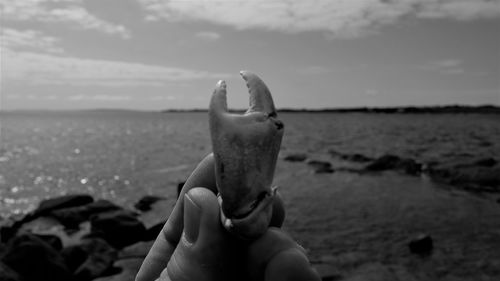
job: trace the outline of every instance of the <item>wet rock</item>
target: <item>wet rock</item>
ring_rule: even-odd
[[[344,160],[355,162],[368,162],[374,160],[371,158],[361,154],[355,153],[356,154],[351,154],[343,155],[341,158]]]
[[[318,174],[323,173],[333,173],[334,171],[332,167],[330,162],[317,160],[312,160],[307,162],[308,165],[313,168],[314,173]]]
[[[351,154],[347,153],[342,153],[332,149],[327,152],[333,157],[339,158],[343,160],[355,162],[359,162],[363,163],[364,162],[368,162],[374,160],[371,158],[366,156],[359,153],[355,153]]]
[[[183,187],[184,187],[185,183],[185,181],[181,181],[183,182],[179,182],[177,186],[177,198],[179,198],[181,192]]]
[[[67,195],[49,199],[44,200],[40,203],[38,208],[33,212],[33,216],[42,216],[47,214],[52,211],[59,209],[74,207],[85,205],[94,202],[93,198],[89,195],[83,194],[77,194],[73,195]]]
[[[78,246],[81,250],[87,254],[86,258],[77,268],[74,272],[74,278],[77,280],[91,280],[100,276],[107,273],[111,269],[113,268],[113,264],[117,259],[118,252],[106,242],[102,239],[84,239],[82,244]]]
[[[433,241],[430,235],[426,234],[421,234],[411,239],[411,240],[408,244],[408,246],[411,252],[422,256],[427,256],[431,254],[433,249]]]
[[[480,159],[473,163],[474,165],[484,167],[491,167],[495,166],[498,163],[496,159],[489,157],[491,158],[486,158]]]
[[[114,204],[107,200],[98,200],[96,201],[82,206],[67,208],[56,210],[50,212],[50,216],[57,220],[68,229],[78,229],[80,223],[90,219],[91,216],[100,213],[121,210],[122,208]]]
[[[401,171],[408,174],[413,175],[417,175],[421,173],[422,169],[422,165],[414,160],[413,159],[403,158],[393,155],[387,154],[380,157],[375,160],[371,163],[366,166],[365,169],[367,171],[375,171],[396,170]]]
[[[24,281],[39,280],[46,280],[61,281],[72,280],[70,272],[63,258],[58,251],[38,237],[30,234],[24,234],[14,237],[9,243],[2,259],[3,262],[18,273]]]
[[[151,210],[151,205],[155,203],[160,200],[164,200],[166,198],[158,196],[147,195],[143,197],[133,206],[138,210],[142,211],[144,211],[142,212]]]
[[[468,191],[477,192],[500,192],[500,167],[495,166],[490,168],[490,167],[463,165],[448,166],[444,166],[434,167],[428,171],[431,178],[437,181],[456,186]]]
[[[21,281],[21,278],[17,272],[16,272],[6,265],[4,263],[0,262],[0,281]]]
[[[144,235],[143,240],[144,241],[148,241],[155,240],[159,234],[163,227],[166,222],[166,221],[159,223],[147,229]]]
[[[302,153],[298,153],[294,154],[291,154],[284,157],[284,161],[295,162],[302,162],[306,160],[307,159],[307,155]]]
[[[7,243],[11,238],[15,236],[21,226],[22,225],[13,220],[7,219],[9,220],[4,220],[0,226],[0,243]]]
[[[104,213],[92,216],[91,219],[91,237],[101,237],[114,247],[119,249],[143,240],[146,230],[144,225],[133,213],[125,211],[115,211],[117,212]]]
[[[66,262],[66,264],[68,268],[72,273],[76,271],[87,259],[89,255],[87,251],[80,245],[75,245],[64,248],[61,252],[61,254]]]
[[[52,247],[58,251],[62,250],[63,246],[61,238],[55,235],[45,234],[32,234],[35,236],[39,238]]]

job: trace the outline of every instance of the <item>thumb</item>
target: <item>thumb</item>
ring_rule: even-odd
[[[184,194],[184,231],[183,235],[189,244],[194,244],[198,237],[200,225],[200,222],[202,214],[202,210],[193,200],[188,194]]]
[[[166,272],[171,280],[197,280],[201,281],[228,280],[232,279],[225,279],[228,269],[233,268],[229,264],[233,261],[227,258],[232,249],[230,240],[220,222],[218,201],[214,193],[206,188],[192,188],[184,197],[184,230],[181,238],[167,266]]]
[[[207,236],[216,236],[220,230],[220,221],[219,216],[220,214],[218,202],[216,196],[209,190],[205,188],[192,188],[184,197],[184,236],[188,243],[192,244],[196,244],[197,241],[201,239],[201,243],[206,242]]]

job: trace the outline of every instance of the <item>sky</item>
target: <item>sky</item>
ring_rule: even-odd
[[[207,108],[215,84],[222,78],[228,83],[228,107],[242,109],[248,106],[247,88],[239,75],[239,70],[250,70],[260,76],[269,86],[277,108],[331,108],[461,104],[470,105],[489,104],[500,105],[500,0],[204,0],[0,0],[1,51],[0,62],[0,110],[31,109],[63,110],[101,108],[115,108],[145,110]]]

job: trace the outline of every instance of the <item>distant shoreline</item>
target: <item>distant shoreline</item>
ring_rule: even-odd
[[[475,106],[449,105],[445,106],[413,106],[391,107],[364,107],[342,108],[307,109],[305,108],[283,108],[277,109],[278,112],[285,113],[390,113],[388,114],[395,113],[440,113],[477,113],[500,114],[500,106],[487,105]],[[185,110],[181,109],[170,109],[161,111],[163,113],[188,112],[207,112],[207,109],[189,109]],[[246,111],[242,109],[240,110],[229,110],[233,112],[242,112]]]
[[[280,108],[276,110],[281,113],[371,113],[394,114],[418,114],[422,113],[429,114],[453,114],[470,113],[493,114],[500,114],[500,106],[490,105],[469,106],[467,105],[446,105],[442,106],[408,106],[386,107],[363,107],[341,108],[322,108],[318,109],[298,108]],[[114,113],[139,112],[146,113],[200,113],[207,112],[209,109],[192,108],[194,109],[176,109],[154,110],[115,109],[112,108],[108,109],[87,109],[65,110],[22,109],[14,110],[0,110],[0,114],[5,113],[79,113],[93,112]],[[233,112],[244,112],[246,109],[237,109],[229,111]]]

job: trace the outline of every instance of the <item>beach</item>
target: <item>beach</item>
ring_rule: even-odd
[[[305,248],[311,263],[325,280],[497,280],[500,276],[500,183],[500,115],[494,114],[282,113],[280,117],[286,126],[274,180],[284,200],[287,215],[283,228]],[[36,210],[41,200],[69,194],[87,194],[96,199],[105,199],[126,209],[135,210],[134,205],[143,196],[150,195],[164,198],[153,205],[150,211],[138,212],[147,229],[165,220],[176,201],[178,184],[184,182],[198,162],[211,152],[206,112],[163,113],[123,111],[77,111],[72,112],[10,112],[1,114],[0,159],[0,214],[5,222],[9,217],[19,218]],[[141,242],[132,258],[125,258],[130,248],[122,249],[115,264],[124,268],[122,272],[99,280],[131,280],[150,242]],[[432,241],[432,246],[416,250],[408,245],[424,237]]]

